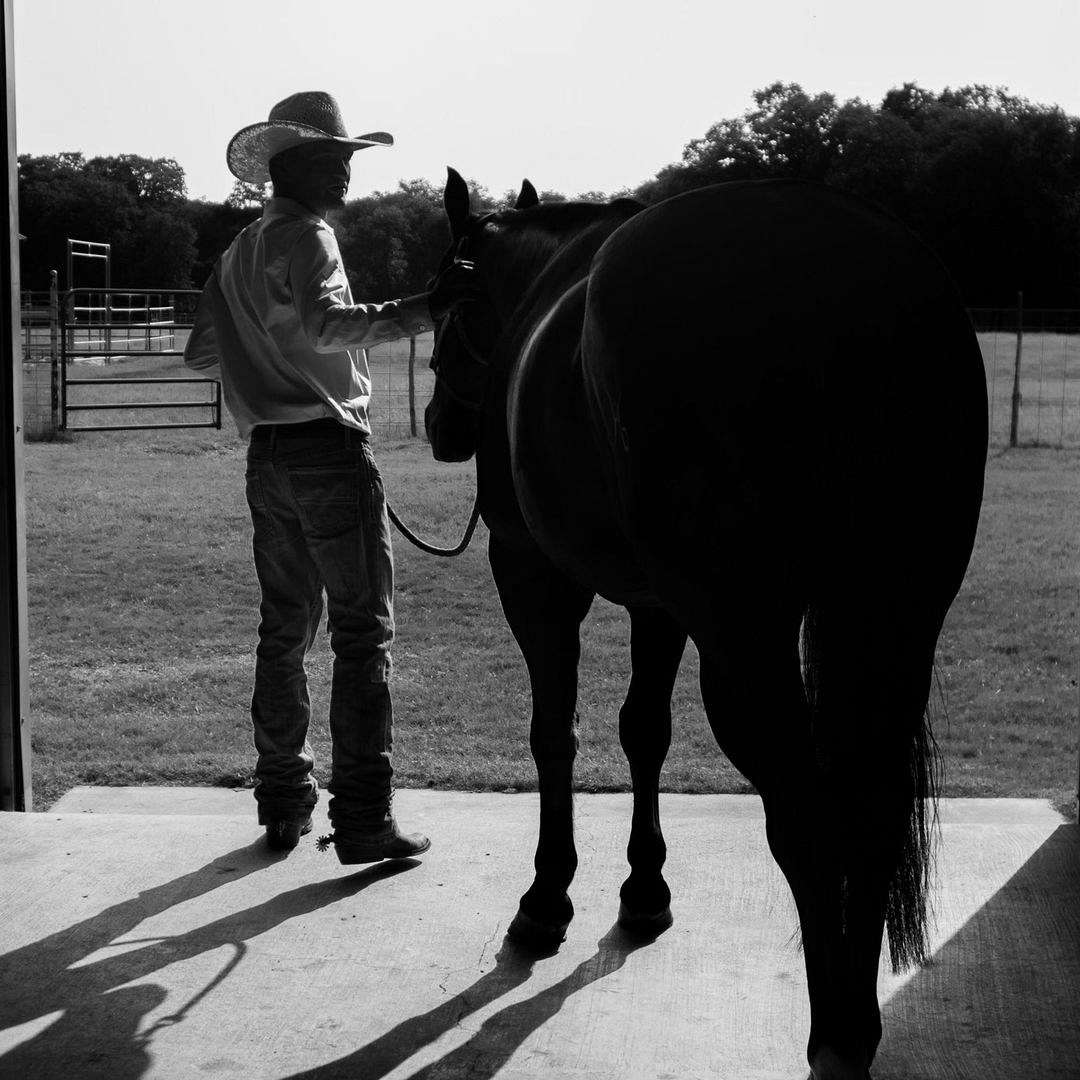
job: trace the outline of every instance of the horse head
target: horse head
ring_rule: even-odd
[[[502,322],[496,307],[493,291],[489,285],[487,298],[461,305],[437,325],[430,367],[436,375],[435,392],[424,412],[425,428],[435,459],[443,461],[465,461],[475,453],[479,439],[482,413],[490,377],[492,358]],[[451,241],[439,265],[440,272],[455,260],[467,257],[474,260],[484,246],[485,234],[492,232],[495,214],[476,215],[471,212],[468,188],[462,176],[450,167],[444,195],[444,204],[450,228]],[[538,204],[539,199],[533,185],[525,179],[513,210],[521,210]],[[483,263],[476,267],[483,276]]]
[[[482,300],[461,304],[438,326],[431,365],[436,374],[436,391],[425,412],[425,427],[437,460],[463,461],[476,452],[481,432],[481,420],[492,384],[505,380],[533,317],[544,310],[566,288],[586,273],[597,249],[617,227],[644,207],[632,199],[617,199],[609,203],[565,202],[541,204],[533,184],[525,180],[512,210],[481,214],[472,213],[467,182],[451,167],[443,196],[452,240],[440,263],[440,271],[457,258],[473,261],[487,296]]]

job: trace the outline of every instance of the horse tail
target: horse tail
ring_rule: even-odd
[[[926,961],[929,951],[927,927],[928,908],[937,820],[937,804],[941,761],[932,727],[929,705],[924,709],[910,742],[907,765],[907,774],[910,792],[907,822],[900,857],[889,885],[886,913],[890,960],[893,971],[898,972]]]
[[[928,906],[936,831],[941,762],[932,727],[929,701],[937,627],[919,626],[916,634],[896,630],[903,622],[880,620],[878,634],[855,614],[827,602],[807,607],[801,628],[800,655],[817,761],[833,787],[848,781],[841,795],[854,833],[864,832],[843,855],[845,877],[866,866],[867,854],[880,859],[876,872],[888,880],[885,916],[891,965],[894,973],[924,962],[928,955]]]

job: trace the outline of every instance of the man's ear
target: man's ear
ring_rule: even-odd
[[[521,189],[514,206],[515,210],[525,209],[539,204],[539,198],[535,188],[528,179],[523,179]]]
[[[452,238],[457,239],[464,233],[468,220],[470,211],[468,187],[462,176],[454,168],[447,166],[448,177],[444,192],[444,206],[449,222]]]

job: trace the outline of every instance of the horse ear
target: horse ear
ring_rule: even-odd
[[[462,176],[454,168],[447,166],[448,177],[444,192],[444,206],[449,221],[452,237],[456,238],[463,233],[470,213],[470,205],[468,187]]]
[[[539,204],[539,198],[535,188],[528,179],[523,179],[522,186],[513,209],[520,210]]]

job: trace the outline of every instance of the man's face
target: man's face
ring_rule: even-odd
[[[279,155],[279,181],[275,186],[275,192],[297,200],[321,216],[343,206],[351,177],[350,161],[353,151],[332,142],[312,142],[288,150]]]

